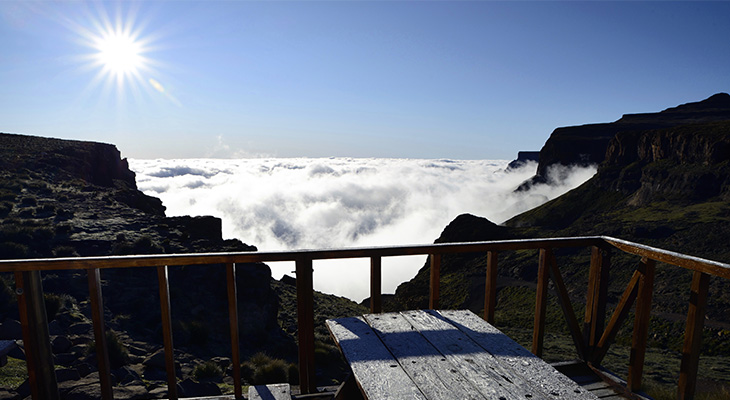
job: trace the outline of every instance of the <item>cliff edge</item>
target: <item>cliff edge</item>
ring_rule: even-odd
[[[684,104],[655,113],[624,114],[619,120],[609,123],[600,123],[566,127],[561,127],[554,130],[540,151],[539,162],[536,175],[521,186],[522,190],[535,183],[548,183],[548,169],[554,165],[578,165],[583,166],[600,164],[605,158],[609,142],[620,132],[624,133],[668,128],[681,125],[703,123],[726,120],[730,119],[730,95],[726,93],[719,93],[701,101]]]

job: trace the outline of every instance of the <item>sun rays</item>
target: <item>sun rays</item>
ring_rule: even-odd
[[[102,5],[95,7],[87,8],[82,18],[74,21],[66,21],[68,26],[79,36],[81,45],[88,51],[81,59],[82,69],[93,71],[95,74],[84,93],[100,92],[102,96],[110,95],[116,98],[119,104],[130,96],[137,99],[147,96],[162,96],[179,107],[179,102],[161,83],[158,60],[154,60],[152,54],[155,49],[155,40],[160,38],[148,30],[148,25],[138,18],[139,9],[132,5],[124,11],[120,6],[111,12]]]

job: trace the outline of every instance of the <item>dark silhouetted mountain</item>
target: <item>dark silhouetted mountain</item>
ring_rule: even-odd
[[[684,104],[655,113],[625,114],[619,120],[609,123],[600,123],[577,126],[561,127],[554,130],[540,152],[540,159],[536,175],[522,185],[520,189],[525,189],[536,183],[545,183],[549,179],[548,169],[554,165],[575,165],[586,166],[603,162],[608,144],[615,135],[620,132],[629,132],[668,128],[674,126],[726,120],[730,119],[730,96],[726,93],[718,93],[702,101]]]
[[[521,167],[525,165],[529,162],[538,162],[540,154],[538,151],[518,151],[518,157],[514,160],[509,163],[507,169],[515,169]]]

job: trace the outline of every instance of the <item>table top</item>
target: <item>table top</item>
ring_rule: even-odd
[[[375,314],[328,320],[327,326],[350,366],[363,395],[368,399],[489,399],[501,400],[550,399],[598,399],[596,397],[491,325],[468,310],[416,310],[397,313]]]

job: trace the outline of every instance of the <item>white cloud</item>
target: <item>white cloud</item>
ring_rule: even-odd
[[[163,200],[168,216],[189,215],[212,215],[222,218],[224,237],[237,238],[262,250],[300,249],[430,243],[438,237],[445,226],[459,214],[468,213],[483,216],[497,223],[545,202],[579,185],[595,173],[595,168],[557,169],[551,172],[555,176],[566,177],[559,186],[540,185],[527,192],[513,193],[516,187],[535,173],[535,163],[509,172],[504,170],[508,161],[480,160],[466,161],[454,160],[368,159],[335,158],[325,159],[252,159],[129,160],[140,189]],[[369,260],[336,260],[315,263],[315,288],[359,300],[368,296]],[[425,257],[400,257],[384,260],[384,292],[393,292],[399,283],[412,277],[423,264]],[[272,271],[277,278],[293,269],[291,265],[272,264]]]

